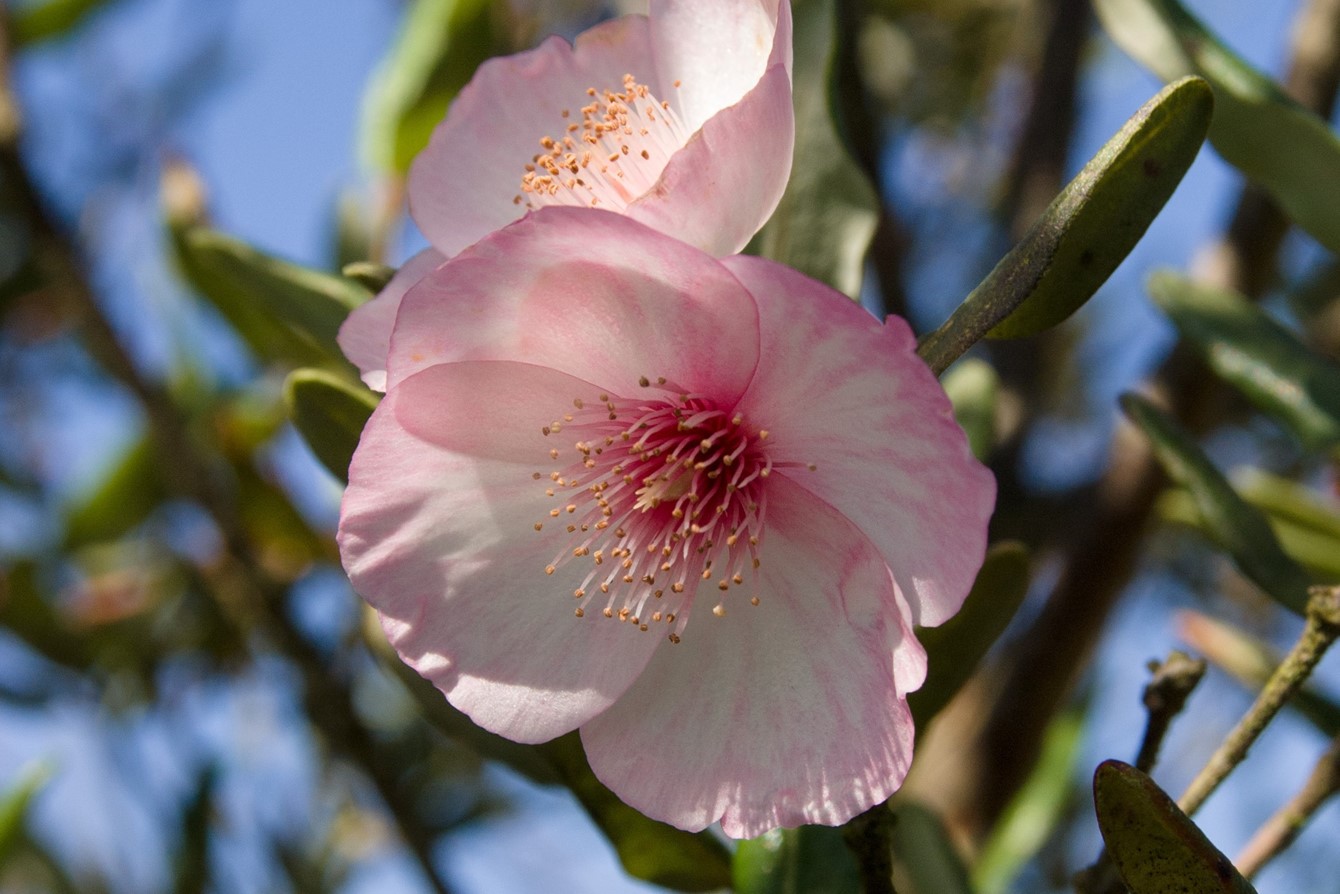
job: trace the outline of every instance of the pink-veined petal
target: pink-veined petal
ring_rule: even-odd
[[[895,317],[882,324],[842,295],[779,264],[744,256],[723,261],[758,298],[764,362],[740,407],[749,418],[766,419],[771,432],[769,454],[773,461],[799,464],[782,472],[842,512],[879,547],[911,607],[916,625],[935,626],[956,613],[970,589],[984,556],[988,522],[995,500],[994,476],[973,457],[939,382],[915,353],[915,341],[906,323]]]
[[[552,466],[542,426],[595,386],[547,369],[516,363],[464,363],[435,366],[392,389],[371,418],[351,465],[338,536],[342,556],[354,588],[380,612],[387,635],[401,656],[483,727],[521,742],[541,742],[577,727],[612,703],[641,671],[661,637],[600,617],[575,618],[573,593],[586,568],[571,562],[546,575],[546,567],[569,546],[571,538],[556,521],[536,532],[536,522],[549,522],[554,500],[544,494],[549,481],[532,477]]]
[[[373,299],[352,311],[340,328],[337,340],[347,359],[358,367],[363,382],[374,391],[384,391],[386,386],[386,365],[391,335],[402,298],[406,292],[424,276],[446,260],[445,256],[433,248],[427,248],[409,259]]]
[[[582,736],[594,773],[626,802],[652,817],[695,831],[719,819],[727,836],[750,837],[778,826],[840,823],[887,797],[901,784],[912,758],[913,724],[896,675],[920,676],[925,658],[896,611],[887,568],[877,550],[839,513],[782,477],[768,483],[768,523],[763,542],[759,607],[742,598],[727,599],[724,618],[698,605],[680,643],[661,649],[637,681],[614,706],[582,727]]]
[[[794,144],[794,120],[790,78],[781,65],[770,68],[759,83],[736,104],[717,113],[670,159],[657,184],[629,207],[627,215],[717,256],[727,256],[742,249],[776,209],[790,176]]]
[[[582,209],[546,208],[482,240],[422,280],[405,297],[392,340],[388,380],[391,386],[429,365],[467,359],[520,360],[550,367],[618,391],[634,387],[640,377],[664,377],[691,391],[709,392],[720,401],[731,402],[748,384],[758,357],[758,317],[753,297],[718,261],[704,253],[617,214]]]
[[[788,0],[650,0],[650,38],[661,85],[670,96],[661,95],[673,103],[690,132],[697,129],[713,115],[740,100],[773,64],[782,64],[789,74],[791,63],[791,14]]]
[[[650,43],[645,16],[625,16],[601,24],[579,35],[574,45],[553,36],[531,51],[487,60],[453,102],[446,117],[411,167],[408,186],[412,217],[433,246],[450,256],[522,215],[526,206],[514,204],[527,163],[542,150],[539,141],[545,137],[561,138],[569,124],[581,121],[580,108],[591,101],[586,90],[622,90],[624,74],[630,74],[656,91],[655,73],[651,69]]]

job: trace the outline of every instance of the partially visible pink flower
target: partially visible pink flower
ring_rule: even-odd
[[[531,51],[486,61],[457,98],[410,171],[408,190],[412,216],[431,244],[376,299],[352,315],[340,334],[341,345],[372,388],[384,388],[386,345],[401,296],[429,269],[530,210],[551,205],[575,205],[619,212],[721,257],[741,250],[776,208],[790,174],[794,137],[791,85],[791,20],[788,0],[650,0],[650,13],[612,19],[581,34],[573,46],[554,36]]]
[[[940,624],[959,609],[982,559],[995,489],[991,474],[973,459],[943,390],[916,353],[912,333],[897,317],[882,324],[840,294],[772,261],[740,256],[719,260],[620,215],[546,208],[480,241],[423,279],[406,297],[391,340],[387,396],[372,416],[353,461],[338,534],[342,557],[356,589],[375,606],[398,653],[483,727],[522,742],[540,742],[579,727],[593,770],[620,798],[650,816],[693,830],[719,820],[728,836],[751,836],[773,827],[844,821],[894,792],[912,758],[913,726],[905,696],[923,683],[927,663],[912,626]]]

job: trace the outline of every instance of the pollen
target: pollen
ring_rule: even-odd
[[[572,110],[562,109],[557,117],[562,137],[544,136],[537,141],[538,152],[525,164],[520,181],[521,192],[512,200],[530,211],[548,205],[597,206],[621,211],[655,185],[671,156],[684,146],[690,136],[671,104],[656,97],[648,86],[640,82],[631,74],[624,75],[621,89],[586,89],[587,103],[580,107],[581,122],[566,122]]]

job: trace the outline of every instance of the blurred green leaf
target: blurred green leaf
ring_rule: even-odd
[[[726,887],[731,883],[731,859],[726,847],[709,832],[689,833],[651,819],[625,804],[596,778],[589,766],[577,733],[570,733],[537,747],[548,759],[591,818],[613,845],[625,870],[634,877],[678,891],[701,892]]]
[[[1340,368],[1313,354],[1291,333],[1242,296],[1232,292],[1199,284],[1167,270],[1150,276],[1149,293],[1216,373],[1240,391],[1257,406],[1288,425],[1309,448],[1322,449],[1340,443]]]
[[[1192,495],[1210,536],[1226,550],[1243,573],[1277,601],[1299,614],[1305,611],[1310,580],[1302,568],[1284,553],[1265,516],[1242,499],[1204,454],[1191,436],[1172,419],[1143,397],[1128,393],[1121,398],[1122,408],[1151,440],[1158,460],[1172,480],[1186,488]]]
[[[898,891],[902,894],[973,894],[966,867],[938,816],[922,805],[900,799],[895,806],[895,822],[892,829],[892,842]]]
[[[321,462],[339,479],[347,482],[349,465],[365,424],[378,404],[378,397],[360,385],[352,385],[341,377],[318,369],[305,368],[292,371],[285,382],[285,399],[295,427]]]
[[[1254,889],[1168,796],[1145,773],[1118,761],[1108,760],[1098,766],[1094,779],[1094,798],[1098,823],[1114,866],[1132,894],[1255,894]]]
[[[236,239],[206,228],[186,226],[171,229],[180,269],[196,291],[211,302],[261,358],[295,365],[345,363],[335,341],[338,329],[351,310],[368,300],[368,292],[355,283],[272,257]]]
[[[88,15],[109,4],[110,0],[47,0],[47,2],[19,7],[9,14],[9,39],[14,49],[20,49],[32,43],[62,37],[81,23]]]
[[[859,870],[839,828],[807,825],[792,829],[776,829],[757,838],[740,841],[733,858],[731,870],[735,894],[857,894],[861,891]]]
[[[924,727],[948,702],[970,676],[986,653],[1004,631],[1026,595],[1029,582],[1029,560],[1027,548],[1023,544],[1011,541],[995,544],[988,552],[971,590],[960,612],[944,624],[935,628],[918,628],[917,635],[928,653],[929,671],[926,683],[908,698],[917,727]]]
[[[1037,764],[1004,811],[983,846],[973,872],[973,884],[983,894],[998,894],[1005,891],[1026,863],[1034,857],[1056,828],[1072,795],[1075,765],[1079,757],[1084,727],[1084,710],[1074,709],[1058,715],[1050,724],[1045,734]]]
[[[1179,636],[1191,647],[1254,692],[1260,691],[1281,662],[1281,657],[1266,644],[1231,625],[1196,612],[1184,612],[1179,615]],[[1295,710],[1330,739],[1340,734],[1340,705],[1323,695],[1308,683],[1286,701],[1286,708]]]
[[[1309,488],[1295,482],[1255,469],[1246,469],[1234,476],[1235,487],[1248,502],[1265,512],[1285,551],[1311,571],[1319,582],[1340,579],[1340,506],[1323,504]]]
[[[1000,378],[990,363],[971,357],[962,360],[949,369],[942,378],[941,383],[953,405],[956,419],[967,435],[972,452],[980,460],[984,460],[994,448],[996,436],[995,427],[995,411]]]
[[[168,495],[163,481],[161,462],[147,436],[142,435],[133,442],[113,461],[98,483],[80,496],[65,512],[65,546],[71,548],[118,538],[144,520]]]
[[[23,834],[25,815],[34,795],[45,784],[51,773],[51,767],[46,764],[38,764],[20,774],[17,782],[7,791],[0,795],[0,867],[4,866]]]
[[[358,261],[343,265],[342,271],[343,275],[364,287],[370,294],[374,294],[384,289],[396,272],[394,268],[382,264],[366,261]]]
[[[855,298],[859,295],[863,276],[864,259],[878,221],[878,196],[840,139],[834,122],[831,101],[833,56],[836,50],[835,0],[797,0],[793,3],[794,25],[793,99],[796,113],[796,137],[794,161],[787,188],[775,213],[751,243],[750,251],[788,265]]]
[[[1333,251],[1340,251],[1340,210],[1333,198],[1340,193],[1340,143],[1324,121],[1285,95],[1276,84],[1227,48],[1176,0],[1096,0],[1094,5],[1105,28],[1119,46],[1165,81],[1196,73],[1213,84],[1216,100],[1215,116],[1209,133],[1210,142],[1224,159],[1265,188],[1295,222]]]
[[[181,819],[181,841],[173,858],[173,894],[202,894],[211,889],[209,851],[211,819],[219,773],[215,765],[209,765],[199,774],[194,792],[184,807]]]
[[[924,339],[918,352],[938,374],[983,336],[994,338],[1017,338],[1041,332],[1070,316],[1093,295],[1137,243],[1167,201],[1196,156],[1208,129],[1213,109],[1213,94],[1206,81],[1190,77],[1170,85],[1145,104],[1073,179],[1013,249],[996,266],[942,326]]]
[[[450,103],[471,78],[479,64],[501,49],[495,33],[491,0],[414,0],[406,15],[397,42],[370,83],[364,100],[362,146],[366,162],[384,173],[405,175],[414,157],[427,145],[433,129],[444,117]]]

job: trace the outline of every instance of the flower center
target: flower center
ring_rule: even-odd
[[[623,77],[623,92],[586,90],[592,101],[580,109],[582,122],[569,122],[560,137],[545,136],[538,142],[544,151],[533,157],[520,181],[521,191],[512,201],[531,210],[553,204],[602,207],[619,212],[654,186],[672,154],[687,142],[688,134],[668,101],[659,100],[630,74]],[[571,110],[563,109],[560,116],[570,118]]]
[[[571,461],[547,474],[545,494],[557,501],[546,520],[534,524],[538,532],[548,524],[564,524],[573,541],[545,570],[549,575],[570,561],[590,562],[591,570],[573,594],[579,601],[575,614],[583,618],[591,600],[603,601],[602,614],[647,631],[652,624],[667,623],[671,642],[678,642],[699,586],[712,586],[720,597],[713,614],[725,615],[725,593],[737,587],[756,584],[765,508],[764,484],[773,467],[765,449],[768,431],[754,428],[708,398],[688,392],[662,379],[642,380],[646,395],[628,399],[601,393],[595,403],[574,399],[574,409],[542,430],[546,436],[571,446],[551,449],[550,458],[560,461],[566,451]],[[542,482],[546,476],[538,471],[531,477]],[[751,593],[750,603],[758,606],[759,597]]]

